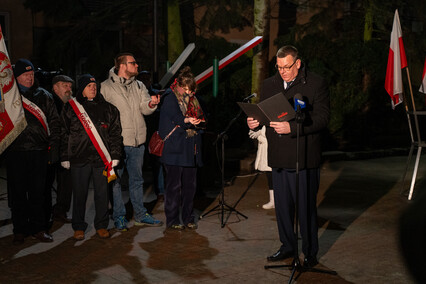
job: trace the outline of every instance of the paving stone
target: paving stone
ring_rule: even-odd
[[[97,237],[93,225],[94,210],[92,189],[89,193],[86,216],[89,226],[85,240],[77,242],[72,239],[73,232],[70,224],[54,224],[52,228],[54,243],[42,244],[28,237],[22,246],[12,246],[12,225],[10,221],[10,211],[7,206],[6,183],[0,178],[0,283],[233,283],[286,283],[292,272],[287,268],[265,269],[267,255],[274,253],[280,247],[274,210],[265,210],[260,207],[269,200],[265,174],[237,176],[225,190],[225,202],[237,210],[248,218],[232,213],[222,229],[220,210],[206,216],[198,221],[199,229],[195,231],[171,232],[162,227],[135,227],[131,220],[129,232],[116,232],[111,221],[109,226],[112,238],[104,240]],[[330,161],[322,166],[320,191],[318,195],[319,231],[320,252],[318,268],[337,271],[338,276],[304,271],[297,279],[297,283],[415,283],[405,268],[397,240],[399,215],[409,203],[404,196],[399,194],[401,184],[400,176],[405,168],[406,156],[397,156],[360,160]],[[211,190],[195,199],[196,213],[201,215],[219,204],[219,190]],[[156,218],[165,221],[163,204],[156,204],[152,189],[148,188],[145,193],[146,203]],[[418,185],[424,183],[424,177],[419,170]],[[4,168],[0,167],[0,177],[5,176]],[[292,264],[290,259],[276,264]],[[228,216],[229,212],[225,212],[224,219]],[[422,161],[420,167],[426,165]]]

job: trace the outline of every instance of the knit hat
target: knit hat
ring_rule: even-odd
[[[20,58],[15,64],[13,70],[15,78],[19,77],[22,74],[29,71],[34,71],[34,67],[32,63],[29,60]]]
[[[78,80],[78,90],[76,94],[76,97],[77,101],[81,103],[87,99],[85,98],[84,98],[82,94],[87,85],[91,83],[97,83],[95,79],[92,75],[88,74],[84,74],[80,76]],[[94,98],[96,99],[101,96],[99,96],[98,95]],[[99,88],[97,88],[97,93],[99,93]]]
[[[65,75],[58,75],[54,77],[53,77],[52,81],[52,85],[53,85],[59,82],[68,82],[74,84],[74,83],[73,79]]]
[[[78,80],[78,92],[81,93],[82,93],[86,86],[91,83],[96,83],[96,79],[90,74],[82,74]]]

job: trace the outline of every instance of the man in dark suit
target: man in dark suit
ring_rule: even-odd
[[[321,133],[327,126],[329,119],[329,101],[328,88],[325,81],[317,75],[306,70],[298,54],[298,50],[292,46],[284,46],[278,50],[276,57],[276,65],[277,73],[263,82],[261,91],[260,102],[280,92],[294,105],[294,95],[300,94],[307,106],[303,111],[305,119],[300,126],[299,153],[299,197],[298,208],[302,241],[302,250],[305,258],[303,264],[307,267],[314,267],[318,262],[316,257],[318,252],[318,229],[316,199],[319,186],[321,151]],[[268,163],[272,170],[275,205],[280,240],[282,244],[278,251],[271,256],[267,257],[268,261],[276,261],[293,257],[296,243],[294,231],[294,225],[296,190],[296,150],[297,142],[296,135],[297,125],[296,120],[286,122],[271,122],[267,127],[266,134],[268,142]],[[248,116],[247,123],[250,129],[255,130],[260,129],[258,121]]]

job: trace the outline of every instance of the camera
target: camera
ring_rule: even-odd
[[[58,75],[62,74],[63,70],[61,69],[60,69],[56,71],[46,71],[40,68],[37,68],[37,69],[34,73],[35,78],[38,80],[40,86],[48,90],[50,90],[52,86],[52,79],[57,75]]]

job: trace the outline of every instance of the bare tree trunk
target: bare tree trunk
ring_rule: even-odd
[[[365,0],[365,12],[364,33],[364,43],[370,42],[372,38],[373,28],[373,4],[372,0]],[[366,70],[364,67],[362,71],[363,72],[362,89],[364,93],[367,93],[371,80],[370,75]]]
[[[364,42],[367,42],[371,40],[372,39],[373,27],[373,4],[371,0],[365,0],[365,20],[364,25]]]
[[[252,66],[252,93],[258,93],[260,90],[260,86],[263,81],[268,75],[268,68],[269,46],[270,22],[269,16],[270,14],[270,0],[254,0],[254,36],[263,36],[263,40],[260,46],[260,51],[256,53],[253,57]]]
[[[167,8],[168,22],[167,20],[168,28],[168,60],[172,63],[177,59],[184,49],[184,45],[181,25],[179,5],[178,0],[167,0]]]

